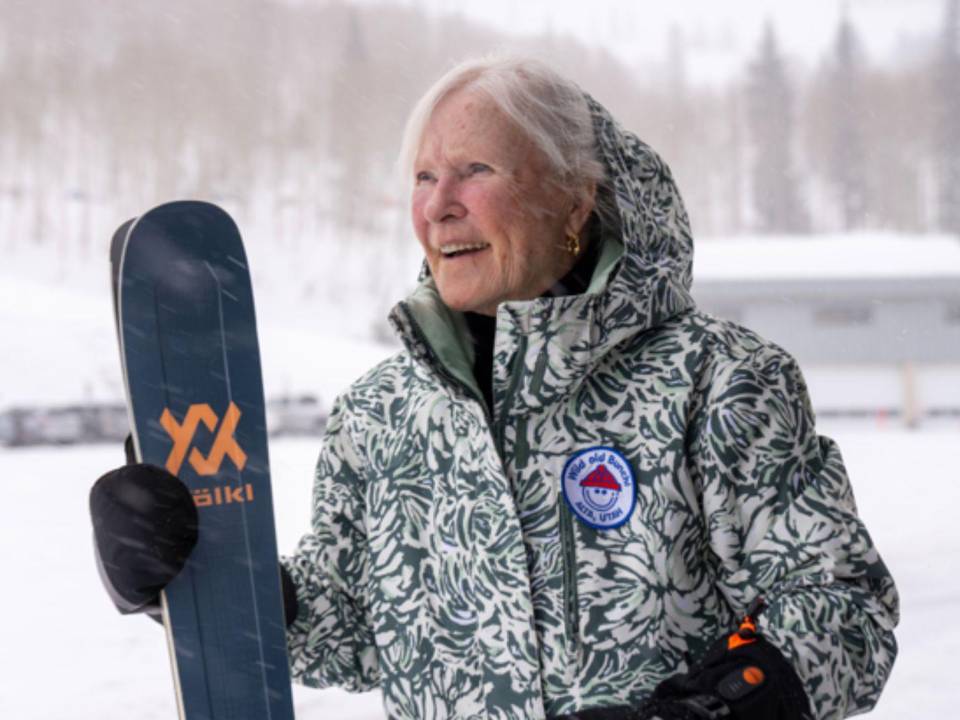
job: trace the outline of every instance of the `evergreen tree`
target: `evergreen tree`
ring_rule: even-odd
[[[938,190],[938,202],[937,225],[940,230],[960,235],[960,0],[946,0],[944,23],[942,30],[935,77],[936,88],[934,93],[936,108],[933,152]]]
[[[868,192],[865,160],[862,91],[862,63],[859,44],[855,31],[848,17],[844,17],[839,25],[830,72],[829,105],[829,125],[831,134],[829,166],[830,179],[837,195],[841,225],[845,231],[865,225],[867,213]]]
[[[355,228],[368,226],[372,215],[368,197],[373,171],[374,153],[371,142],[370,121],[377,111],[377,69],[372,60],[359,10],[355,7],[348,7],[338,67],[333,76],[330,119],[330,156],[335,159],[339,167],[336,182],[336,214],[341,226]]]
[[[792,152],[794,125],[793,93],[782,56],[772,26],[767,24],[758,56],[748,69],[747,102],[747,120],[754,152],[751,167],[753,205],[756,216],[756,229],[762,232],[803,232],[809,229],[807,214],[800,197],[800,190]]]

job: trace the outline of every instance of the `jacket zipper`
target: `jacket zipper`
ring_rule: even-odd
[[[575,535],[571,516],[558,495],[558,505],[560,520],[559,524],[563,566],[562,581],[562,597],[565,634],[573,661],[571,680],[576,677],[579,651],[579,618],[576,568]],[[506,423],[496,423],[498,452],[502,458],[505,441]],[[519,370],[512,374],[506,397],[511,398],[515,395],[523,373]],[[542,377],[545,370],[545,359],[542,355],[538,360],[534,373],[533,381],[538,385],[542,384]],[[521,336],[517,354],[517,362],[522,364],[526,354],[527,340],[525,336]]]
[[[579,619],[576,568],[575,538],[572,518],[558,496],[559,521],[563,568],[563,609],[565,632],[573,660],[572,676],[576,678],[579,649]],[[433,364],[438,373],[452,385],[458,388],[468,396],[477,400],[483,409],[493,436],[498,456],[502,459],[505,442],[506,423],[499,423],[495,421],[492,408],[488,408],[482,398],[478,398],[472,389],[456,378],[435,358]],[[511,374],[505,400],[514,396],[520,383],[522,373],[518,371]],[[422,331],[410,313],[407,313],[407,317],[420,342],[429,348]],[[527,339],[521,335],[517,356],[517,362],[522,363],[527,347]]]
[[[576,676],[579,650],[579,617],[577,583],[575,532],[571,515],[569,509],[563,506],[564,502],[558,495],[558,502],[560,518],[559,523],[563,568],[563,595],[565,630],[574,663],[573,672]]]

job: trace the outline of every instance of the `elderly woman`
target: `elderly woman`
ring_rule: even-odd
[[[412,186],[411,219],[426,260],[419,286],[390,316],[405,348],[355,382],[335,404],[317,465],[312,530],[282,563],[289,612],[289,647],[294,677],[306,685],[381,690],[390,718],[737,718],[743,720],[839,718],[872,708],[893,665],[898,604],[895,587],[860,520],[836,445],[816,433],[803,379],[792,357],[748,330],[697,311],[690,295],[692,240],[686,214],[668,169],[659,157],[573,84],[535,61],[494,59],[464,63],[442,77],[417,105],[407,126],[403,155]]]

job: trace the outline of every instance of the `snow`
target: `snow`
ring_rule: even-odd
[[[779,279],[894,278],[952,277],[960,280],[960,239],[945,235],[913,236],[879,232],[858,232],[843,234],[820,234],[812,236],[744,236],[732,238],[709,238],[696,241],[694,257],[694,279],[699,280],[775,280]]]
[[[391,276],[362,285],[358,280],[365,268],[377,267],[372,248],[359,247],[347,257],[336,257],[335,267],[306,251],[290,255],[274,254],[251,248],[254,288],[266,396],[309,393],[320,396],[326,406],[360,374],[398,349],[396,342],[372,340],[371,325],[384,322],[391,306],[415,280],[419,263],[415,246]],[[114,325],[106,245],[96,259],[58,256],[46,249],[14,251],[0,267],[0,337],[5,338],[0,367],[6,380],[0,385],[0,411],[19,404],[67,404],[82,401],[122,401],[121,372]],[[325,289],[318,297],[308,294],[315,285]],[[306,268],[317,268],[316,276],[310,277]]]
[[[100,474],[123,461],[120,447],[95,446],[55,449],[0,450],[0,471],[9,491],[0,513],[0,561],[10,570],[0,601],[4,647],[0,657],[0,717],[22,720],[61,718],[112,720],[168,720],[177,716],[164,634],[160,626],[145,617],[121,617],[113,608],[99,584],[92,551],[92,536],[86,503],[90,485]],[[272,468],[280,548],[289,553],[308,524],[311,469],[317,450],[316,440],[279,442],[272,447]],[[346,720],[370,720],[383,717],[377,693],[354,696],[338,690],[318,691],[295,687],[297,715],[300,719],[337,717]]]
[[[0,717],[146,720],[176,717],[163,631],[148,619],[118,616],[101,588],[93,560],[86,494],[96,477],[123,461],[120,447],[0,449],[0,475],[7,491],[0,512],[0,562],[8,574],[0,600],[3,648],[0,658]],[[949,669],[960,650],[960,626],[953,617],[960,604],[960,539],[955,518],[960,499],[956,470],[960,420],[925,421],[920,431],[907,431],[887,417],[856,424],[820,426],[840,442],[866,523],[901,589],[904,615],[898,634],[902,652],[875,718],[953,717],[960,697]],[[341,246],[302,247],[289,254],[272,253],[266,240],[250,244],[267,395],[314,393],[327,405],[354,378],[397,349],[395,342],[373,340],[373,328],[416,276],[419,255],[415,243],[400,248],[348,238]],[[120,400],[122,394],[104,245],[90,256],[72,248],[20,248],[11,249],[0,266],[0,377],[0,411],[18,403],[65,403],[80,400]],[[770,239],[746,238],[697,241],[697,278],[819,277],[854,274],[863,277],[960,275],[960,244],[948,238],[899,237],[875,233],[856,236]],[[273,440],[271,448],[279,548],[289,553],[309,522],[310,485],[318,440]],[[899,401],[901,379],[891,367],[805,368],[815,403],[855,384],[863,400]],[[378,692],[352,696],[339,690],[294,689],[299,720],[334,717],[344,720],[383,719]],[[926,368],[913,379],[920,397],[943,395],[939,389],[956,377],[954,368]]]
[[[94,564],[86,495],[95,478],[123,460],[120,447],[94,447],[0,449],[0,474],[5,486],[5,501],[0,508],[0,562],[8,579],[0,596],[4,647],[0,657],[0,717],[34,720],[69,717],[73,720],[165,720],[176,716],[163,631],[147,618],[118,616],[101,587]],[[913,432],[890,426],[885,429],[857,424],[821,424],[820,430],[838,440],[852,478],[862,517],[898,583],[903,603],[903,619],[898,630],[900,657],[878,709],[869,717],[881,720],[909,717],[953,718],[960,696],[951,670],[960,651],[960,627],[954,615],[960,604],[960,533],[956,533],[956,510],[960,502],[956,465],[960,421]],[[314,439],[273,441],[270,447],[280,552],[289,552],[308,525],[311,474],[319,443]],[[336,717],[340,720],[371,720],[384,718],[377,692],[353,696],[338,690],[297,689],[295,699],[298,720]]]

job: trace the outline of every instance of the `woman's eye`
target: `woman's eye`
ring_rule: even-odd
[[[487,172],[493,170],[489,166],[483,163],[471,163],[469,166],[469,173],[472,174]]]
[[[425,182],[429,182],[433,180],[433,175],[426,171],[421,171],[416,174],[415,178],[417,185]]]

